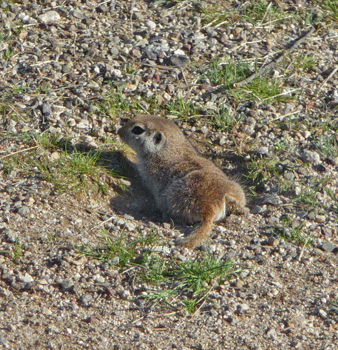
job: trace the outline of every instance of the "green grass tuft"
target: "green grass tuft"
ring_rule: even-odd
[[[159,239],[155,232],[151,230],[146,236],[141,233],[130,235],[123,232],[120,237],[113,238],[104,230],[103,237],[103,246],[93,249],[83,246],[80,250],[81,253],[99,260],[116,265],[122,273],[127,269],[133,269],[134,273],[135,282],[139,281],[145,284],[147,292],[143,296],[144,299],[152,301],[175,308],[184,308],[191,313],[195,312],[207,298],[208,294],[213,287],[233,278],[240,270],[236,269],[231,261],[224,261],[215,257],[211,253],[200,254],[195,259],[182,262],[166,255],[158,253],[158,249],[153,248],[159,244]]]
[[[251,72],[247,63],[245,62],[233,62],[231,61],[225,64],[221,64],[219,60],[211,60],[209,70],[201,75],[205,78],[209,78],[213,86],[222,85],[227,89],[233,88],[233,84],[239,81],[243,80],[249,76],[250,76]]]
[[[326,136],[321,135],[321,136],[317,138],[316,143],[318,147],[323,153],[326,157],[338,157],[338,145],[337,136],[335,135],[330,135],[332,136],[324,135]]]
[[[187,119],[195,116],[200,114],[201,111],[199,107],[197,107],[191,102],[182,98],[178,98],[177,100],[169,103],[165,103],[163,106],[165,110],[166,110],[171,114],[176,116],[179,118],[183,119]]]
[[[330,15],[335,19],[338,19],[338,1],[336,0],[328,0],[323,2],[324,8],[329,11]]]
[[[331,307],[333,311],[337,314],[338,314],[338,298],[336,299],[334,299],[330,301]]]
[[[55,188],[61,191],[66,191],[70,190],[79,193],[85,191],[94,190],[98,193],[104,194],[108,194],[109,190],[109,183],[113,177],[119,177],[117,173],[104,166],[105,160],[101,152],[92,150],[85,152],[81,152],[63,140],[61,136],[44,132],[40,135],[34,135],[30,133],[15,134],[3,133],[3,141],[10,139],[21,145],[24,143],[26,148],[26,152],[15,152],[9,157],[5,157],[2,162],[4,171],[9,177],[14,170],[23,176],[37,176],[44,180],[53,183]]]
[[[217,130],[224,131],[226,130],[229,131],[233,129],[233,127],[237,125],[240,121],[238,117],[234,111],[232,111],[223,104],[213,113],[213,117],[214,121],[213,123]]]

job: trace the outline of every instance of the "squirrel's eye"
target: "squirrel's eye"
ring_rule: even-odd
[[[142,127],[137,125],[133,127],[131,131],[133,134],[138,135],[139,135],[145,132],[145,129]]]

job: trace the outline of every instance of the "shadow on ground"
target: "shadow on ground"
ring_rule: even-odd
[[[118,168],[112,166],[112,170],[117,170],[118,174],[124,179],[127,180],[126,183],[130,184],[125,191],[114,191],[118,194],[112,198],[110,202],[111,208],[117,213],[122,215],[126,214],[131,216],[138,220],[144,220],[158,222],[163,222],[161,213],[156,206],[155,201],[151,195],[143,185],[141,180],[138,175],[135,164],[130,160],[121,152],[111,152],[108,158],[112,160],[112,165],[118,165]]]

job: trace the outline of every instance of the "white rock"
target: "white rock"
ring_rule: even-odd
[[[171,97],[168,93],[164,92],[163,97],[166,101],[170,101],[171,99]]]
[[[49,160],[53,162],[59,160],[60,158],[60,153],[56,151],[54,152],[49,156]]]
[[[186,54],[183,50],[179,49],[178,49],[174,51],[174,55],[181,56],[186,56]]]
[[[150,20],[147,20],[146,23],[146,25],[149,29],[154,30],[156,29],[156,23]]]
[[[135,224],[130,222],[126,222],[124,226],[128,231],[132,232],[136,229],[136,225]]]
[[[304,150],[302,157],[303,162],[319,163],[320,163],[320,156],[317,152],[306,150]]]
[[[301,195],[299,194],[303,191],[302,190],[298,185],[296,188],[295,186],[295,190],[294,188],[295,194],[296,196]]]
[[[89,127],[89,123],[88,120],[83,120],[76,125],[78,127],[76,128],[83,129],[87,128]]]
[[[20,280],[25,283],[31,283],[35,280],[27,273],[22,277],[21,276]]]
[[[161,253],[168,255],[170,255],[171,251],[172,250],[168,247],[164,246],[153,246],[151,249],[152,252],[156,252]]]
[[[61,18],[57,11],[49,11],[44,14],[39,16],[38,17],[41,22],[45,24],[52,24],[61,20]]]
[[[208,130],[208,127],[207,126],[203,126],[201,129],[201,131],[203,134],[207,134]]]
[[[99,283],[101,283],[105,282],[105,281],[104,277],[99,274],[97,274],[94,276],[94,280]]]
[[[219,143],[221,146],[225,144],[227,139],[225,136],[222,136],[220,140],[219,139]]]
[[[17,134],[17,131],[15,127],[17,123],[13,120],[10,120],[8,123],[6,128],[7,130],[8,131],[15,134],[16,132]]]

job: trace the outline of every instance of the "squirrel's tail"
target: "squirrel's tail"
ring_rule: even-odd
[[[189,249],[193,249],[198,246],[204,241],[207,239],[211,231],[213,222],[215,217],[211,217],[206,220],[202,221],[201,225],[182,242],[182,246],[183,246]]]

